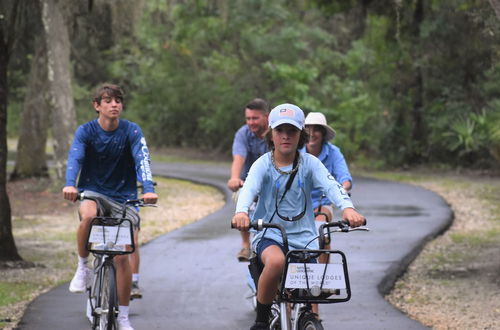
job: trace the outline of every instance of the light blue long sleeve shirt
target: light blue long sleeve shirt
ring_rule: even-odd
[[[319,189],[342,210],[349,207],[354,208],[351,200],[341,185],[337,182],[318,158],[306,153],[300,153],[299,168],[291,187],[277,207],[281,215],[291,218],[301,213],[306,202],[306,213],[300,220],[292,222],[283,220],[276,214],[270,219],[276,208],[276,198],[279,202],[284,192],[289,175],[279,173],[272,164],[270,151],[255,161],[240,192],[235,212],[244,212],[248,214],[248,209],[256,196],[259,196],[258,203],[253,218],[282,225],[286,230],[290,249],[301,249],[307,246],[314,249],[318,247],[317,236],[311,197],[311,190]],[[265,237],[282,243],[280,232],[275,229],[267,229]],[[262,237],[264,230],[255,234],[251,245],[254,249]],[[283,171],[290,171],[294,165],[291,164],[285,167],[279,168]]]
[[[353,180],[348,168],[348,166],[342,153],[338,147],[328,142],[323,143],[321,151],[317,158],[323,163],[329,172],[333,175],[337,182],[341,184],[346,181],[350,181],[352,183]],[[331,205],[332,201],[327,198],[321,198],[323,194],[321,190],[317,189],[312,191],[312,195],[313,209],[318,207],[320,204],[325,205]],[[305,153],[306,153],[306,146],[299,151]]]

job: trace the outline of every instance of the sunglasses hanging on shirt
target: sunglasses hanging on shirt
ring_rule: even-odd
[[[290,218],[282,215],[279,212],[279,208],[278,206],[281,202],[282,201],[287,190],[285,192],[279,202],[278,204],[278,200],[279,190],[280,185],[278,181],[276,184],[276,188],[277,186],[276,192],[275,205],[276,211],[276,215],[280,218],[285,221],[293,222],[299,220],[305,215],[307,206],[307,201],[306,194],[303,187],[303,184],[299,178],[298,184],[303,193],[304,197],[304,204],[303,211],[299,214]]]

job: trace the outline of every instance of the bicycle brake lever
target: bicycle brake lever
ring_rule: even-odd
[[[370,231],[370,229],[366,227],[358,227],[354,228],[350,228],[349,231]]]

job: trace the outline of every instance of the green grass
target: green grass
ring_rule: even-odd
[[[6,306],[30,298],[32,292],[39,286],[34,283],[12,283],[0,282],[0,306]]]
[[[486,231],[470,232],[462,232],[449,234],[455,244],[464,244],[469,246],[473,248],[479,248],[488,246],[492,244],[499,243],[500,239],[500,228],[494,228]]]
[[[152,151],[151,156],[152,161],[164,162],[169,163],[179,163],[204,164],[219,164],[224,163],[224,161],[206,160],[200,159],[196,159],[191,157],[187,157],[173,154],[174,155],[168,155],[163,153],[157,152],[153,152]]]

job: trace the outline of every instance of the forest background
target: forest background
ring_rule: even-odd
[[[18,0],[17,19],[14,30],[16,40],[8,65],[8,136],[18,137],[33,129],[32,118],[22,119],[28,104],[36,99],[36,113],[50,113],[51,105],[43,95],[48,75],[40,68],[50,55],[43,32],[56,9],[44,10],[47,2],[60,11],[63,20],[54,32],[67,35],[68,62],[70,88],[58,90],[73,99],[76,122],[80,123],[96,117],[89,104],[92,91],[99,82],[110,81],[123,85],[127,93],[127,117],[141,124],[150,145],[186,147],[217,151],[229,154],[234,132],[241,125],[244,104],[255,96],[267,99],[273,105],[285,102],[296,103],[306,111],[321,111],[339,132],[336,142],[350,160],[357,163],[396,166],[429,163],[452,167],[495,167],[500,163],[500,23],[495,14],[494,1],[464,0],[379,0],[307,1],[219,0],[191,1],[169,0],[145,0],[33,1]],[[13,1],[2,1],[5,21]],[[38,130],[51,132],[51,126],[37,124]]]

